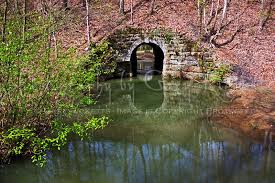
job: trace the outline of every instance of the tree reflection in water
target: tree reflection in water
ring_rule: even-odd
[[[1,183],[10,182],[61,183],[110,182],[114,183],[133,182],[163,183],[172,182],[215,182],[219,183],[234,182],[242,183],[249,182],[271,182],[275,180],[275,151],[265,151],[261,144],[255,143],[231,130],[216,126],[205,117],[204,111],[223,104],[222,90],[194,84],[187,85],[180,81],[162,82],[162,90],[151,91],[141,80],[128,81],[135,86],[134,91],[121,90],[120,81],[111,81],[112,96],[110,101],[105,98],[111,92],[106,91],[102,93],[102,97],[96,107],[100,109],[108,109],[112,122],[107,128],[94,134],[92,141],[82,141],[75,139],[70,142],[67,147],[60,152],[49,152],[49,159],[46,167],[39,169],[29,162],[19,162],[13,165],[0,169]],[[152,80],[152,86],[159,86],[159,81]]]

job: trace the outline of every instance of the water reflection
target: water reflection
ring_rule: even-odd
[[[161,77],[153,76],[149,79],[142,78],[126,80],[116,80],[104,83],[105,84],[99,86],[100,100],[99,104],[96,107],[96,109],[103,109],[110,110],[113,112],[117,112],[121,109],[130,113],[137,113],[141,111],[147,111],[159,113],[164,112],[164,113],[171,112],[177,113],[186,112],[191,112],[205,111],[219,105],[227,99],[224,96],[224,91],[217,87],[189,82],[184,82],[180,80],[162,80]]]
[[[203,182],[274,182],[274,152],[263,152],[261,145],[247,143],[243,142],[234,144],[226,141],[209,141],[198,144],[195,139],[189,139],[191,144],[166,143],[162,144],[156,143],[146,143],[122,142],[103,140],[98,140],[91,142],[72,141],[66,149],[51,156],[46,167],[41,169],[35,167],[29,163],[22,164],[16,167],[16,171],[12,171],[12,167],[1,170],[2,182],[54,182],[58,183],[67,182],[116,182],[120,183],[125,182]],[[186,145],[191,147],[186,149]]]
[[[144,75],[137,75],[137,77],[139,80],[146,81],[151,81],[152,80],[154,75],[152,74],[146,74]]]
[[[95,109],[79,115],[79,119],[91,112],[98,112],[105,113],[108,109],[108,114],[113,120],[108,127],[93,134],[93,140],[82,141],[74,139],[60,152],[49,153],[49,158],[47,166],[43,168],[37,168],[28,161],[19,162],[10,166],[0,169],[1,183],[25,182],[46,183],[50,182],[57,183],[84,183],[88,182],[103,183],[146,182],[150,183],[185,182],[218,182],[242,183],[249,182],[275,182],[275,151],[265,151],[261,144],[254,143],[234,131],[216,126],[204,116],[206,111],[223,103],[223,92],[217,88],[178,81],[169,82],[152,79],[149,84],[155,88],[161,86],[162,90],[153,90],[147,87],[145,83],[140,80],[126,81],[123,89],[120,81],[110,81],[109,90],[102,91],[100,100]]]

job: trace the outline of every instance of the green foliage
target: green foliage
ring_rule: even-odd
[[[163,36],[166,42],[170,43],[173,39],[173,34],[171,32],[167,31],[165,32],[164,32]]]
[[[55,148],[59,149],[66,144],[69,135],[73,133],[77,134],[82,138],[87,134],[89,130],[95,130],[104,127],[108,118],[93,118],[85,124],[75,123],[71,125],[58,124],[57,122],[51,123],[59,117],[66,116],[68,119],[70,114],[84,105],[90,105],[94,103],[92,90],[98,76],[109,74],[113,71],[113,63],[109,62],[113,54],[110,44],[107,42],[97,45],[91,45],[91,55],[80,57],[79,59],[73,49],[65,51],[54,45],[53,33],[55,29],[56,22],[50,16],[42,16],[37,13],[28,15],[26,26],[21,16],[10,16],[6,28],[5,41],[0,43],[0,123],[4,130],[0,135],[0,153],[2,153],[2,144],[9,149],[8,156],[16,156],[30,154],[33,161],[40,165],[45,164],[46,151]]]
[[[92,43],[90,47],[90,52],[88,58],[86,56],[79,66],[79,72],[77,75],[77,79],[78,83],[81,83],[81,86],[86,86],[90,83],[95,83],[97,78],[100,77],[108,76],[114,72],[116,67],[116,62],[112,59],[114,54],[115,54],[114,51],[111,46],[111,43],[107,41],[104,41],[96,45]],[[81,82],[78,81],[80,80]]]
[[[80,105],[90,105],[94,103],[92,96],[92,89],[96,80],[97,76],[107,75],[114,71],[114,62],[110,61],[113,54],[110,44],[107,42],[97,45],[92,45],[90,55],[80,58],[76,57],[74,50],[63,51],[53,46],[53,39],[51,30],[54,29],[51,18],[43,17],[37,14],[28,16],[28,23],[26,31],[22,32],[23,21],[17,17],[10,18],[6,28],[7,32],[6,41],[0,43],[0,123],[6,128],[16,125],[21,126],[28,123],[29,125],[34,126],[41,124],[49,124],[59,114],[68,114],[68,111],[77,109]]]
[[[206,6],[206,2],[207,4],[206,0],[197,0],[198,5],[202,6],[202,7]]]
[[[194,46],[192,48],[194,52],[198,52],[200,49],[200,43],[199,42],[195,42],[195,44],[194,42],[192,46]]]
[[[272,11],[262,10],[260,10],[259,13],[260,18],[267,18],[272,16]]]
[[[186,49],[186,51],[192,52],[193,51],[199,51],[200,47],[199,48],[200,43],[196,42],[191,41],[193,40],[185,39]]]
[[[198,60],[198,64],[200,67],[202,72],[205,73],[207,70],[207,68],[203,59],[204,58],[199,57]]]
[[[139,46],[137,51],[148,51],[149,52],[153,50],[153,49],[150,45],[146,44],[142,44],[144,45]]]
[[[149,37],[152,38],[160,36],[163,37],[166,42],[169,43],[173,40],[173,37],[174,35],[172,31],[168,29],[162,28],[158,28],[160,29],[155,29],[154,31],[150,32],[150,33]]]
[[[89,57],[89,63],[85,66],[89,68],[89,71],[96,73],[98,74],[96,75],[106,75],[111,74],[115,69],[115,65],[116,67],[114,60],[112,60],[114,53],[114,51],[111,46],[111,43],[107,41],[104,41],[97,45],[93,44],[91,44],[91,49]]]
[[[253,122],[249,123],[250,129],[251,127],[254,131],[255,130],[259,128],[259,124],[257,123],[251,123]]]
[[[27,144],[31,138],[32,139],[35,135],[35,134],[32,129],[26,129],[12,128],[10,129],[6,132],[8,133],[3,135],[3,140],[6,142],[10,141],[9,142],[13,141],[14,142],[14,146],[10,151],[9,153],[16,155],[19,155],[23,153],[23,150],[26,142]]]
[[[24,155],[24,153],[29,152],[31,155],[32,162],[40,166],[44,166],[46,162],[46,152],[52,149],[56,149],[60,150],[62,146],[66,145],[70,134],[76,134],[82,139],[88,136],[90,131],[100,129],[105,127],[108,123],[108,118],[103,117],[101,118],[91,118],[88,122],[84,123],[74,123],[71,125],[67,125],[58,121],[54,122],[51,127],[51,134],[47,136],[40,137],[37,130],[33,128],[13,128],[9,129],[6,133],[2,134],[2,142],[6,145],[10,147],[9,156],[13,156]]]
[[[222,80],[223,82],[225,76],[229,73],[231,72],[231,70],[230,66],[223,64],[219,66],[219,68],[214,69],[211,74],[212,74],[210,78],[209,77],[209,81],[213,84],[217,84],[222,83]]]
[[[134,28],[130,26],[131,27],[127,27],[123,29],[118,30],[117,29],[116,34],[124,35],[122,34],[142,34],[143,30],[140,28]]]

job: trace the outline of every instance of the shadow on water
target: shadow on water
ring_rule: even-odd
[[[106,128],[93,134],[93,140],[81,141],[75,138],[61,152],[49,152],[49,159],[47,165],[43,168],[39,168],[27,161],[19,162],[4,168],[0,169],[0,177],[1,183],[10,182],[46,183],[51,182],[55,183],[106,182],[118,183],[131,182],[165,183],[170,182],[225,182],[237,182],[241,183],[250,182],[271,182],[275,180],[275,151],[264,151],[263,145],[254,143],[232,130],[215,126],[206,116],[207,111],[223,104],[226,100],[223,91],[215,87],[187,82],[177,81],[163,81],[158,77],[153,77],[144,82],[145,78],[109,81],[98,87],[100,96],[98,104],[91,109],[85,111],[90,114],[106,114],[112,118],[110,125]],[[79,114],[79,119],[87,114]]]

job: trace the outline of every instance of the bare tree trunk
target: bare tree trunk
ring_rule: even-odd
[[[224,20],[226,16],[227,9],[228,5],[228,0],[224,0],[223,13],[222,14],[221,25],[222,25]]]
[[[131,24],[133,24],[133,0],[131,0]]]
[[[18,15],[20,13],[19,8],[19,4],[18,0],[15,0],[14,4],[15,10],[15,11]]]
[[[90,25],[89,21],[90,23],[89,10],[89,4],[88,0],[85,0],[86,6],[86,30],[87,28],[86,32],[87,30],[86,36],[87,34],[87,38],[88,46],[87,44],[88,48],[87,48],[89,51],[91,42],[90,29]]]
[[[202,35],[202,22],[203,20],[202,15],[202,11],[201,0],[197,0],[197,11],[198,15],[199,27],[199,35],[200,39]]]
[[[213,29],[215,29],[217,21],[218,14],[220,6],[220,0],[218,0],[215,12],[214,22]]]
[[[56,34],[54,30],[52,33],[52,35],[54,43],[55,59],[59,58],[58,57],[58,52],[57,43]]]
[[[204,1],[203,8],[203,26],[206,27],[206,6]]]
[[[48,47],[46,48],[51,48],[52,46],[52,42],[53,40],[54,48],[54,56],[56,60],[58,57],[58,49],[57,45],[56,30],[55,20],[54,19],[54,24],[53,24],[51,32],[48,33],[50,33],[49,39],[48,42]],[[41,0],[42,9],[44,16],[50,19],[54,18],[54,12],[50,10],[50,8],[46,2],[46,0]],[[48,57],[50,58],[50,53],[49,51]],[[49,29],[47,30],[49,31]]]
[[[63,0],[63,5],[64,9],[68,9],[68,0]]]
[[[222,46],[231,42],[237,34],[241,31],[242,31],[242,27],[238,27],[231,37],[222,43],[218,43],[216,42],[218,37],[222,36],[224,33],[223,31],[225,27],[227,27],[235,19],[228,21],[226,21],[227,17],[227,13],[230,6],[231,0],[222,0],[224,1],[218,0],[197,0],[198,18],[199,29],[201,38],[204,38],[204,41],[207,41],[213,47]],[[223,2],[223,5],[221,5],[221,2]],[[208,16],[209,13],[209,18]]]
[[[7,19],[8,5],[8,0],[5,0],[5,6],[3,19],[2,32],[2,42],[5,42],[6,40],[5,33],[6,35],[6,29]]]
[[[197,0],[197,9],[198,17],[200,17],[200,0]]]
[[[265,0],[261,0],[260,16],[260,18],[259,27],[261,31],[263,29],[264,21],[264,8]]]
[[[211,8],[209,16],[212,17],[213,16],[214,8],[214,0],[211,0]]]
[[[150,12],[151,16],[154,12],[155,0],[151,0]]]
[[[217,30],[216,35],[219,35],[222,27],[223,27],[223,23],[226,17],[226,14],[228,6],[229,0],[224,0],[223,10],[222,13],[222,17],[220,23],[220,24]]]
[[[121,14],[125,14],[124,1],[125,0],[120,0],[120,12]]]
[[[25,42],[25,34],[26,30],[27,16],[27,0],[24,0],[23,9],[23,14],[24,18],[23,23],[23,33],[22,31],[23,42]]]

